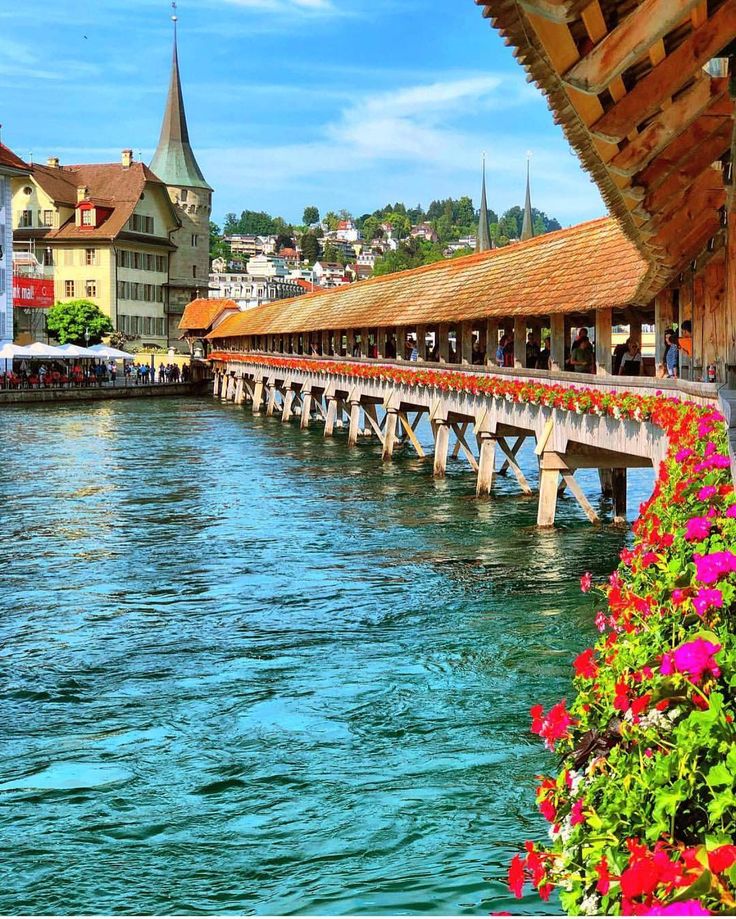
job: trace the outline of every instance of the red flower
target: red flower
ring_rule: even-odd
[[[596,889],[601,895],[605,896],[610,890],[611,879],[607,857],[604,855],[601,860],[596,866],[595,869],[598,876],[598,881],[596,885]]]
[[[708,853],[708,862],[710,870],[714,873],[718,874],[730,868],[736,861],[736,845],[723,845]]]
[[[582,593],[586,593],[590,591],[592,587],[592,575],[590,572],[586,572],[581,576],[580,581],[580,585]]]
[[[508,873],[508,886],[510,891],[519,899],[523,897],[524,875],[524,870],[521,857],[517,854],[512,859]]]
[[[584,679],[595,679],[598,675],[598,668],[593,657],[595,653],[593,649],[587,649],[576,658],[573,664],[577,676]]]

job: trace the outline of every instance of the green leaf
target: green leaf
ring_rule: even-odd
[[[734,780],[733,774],[729,771],[725,764],[719,763],[711,768],[708,772],[706,778],[708,784],[715,787],[732,785]]]

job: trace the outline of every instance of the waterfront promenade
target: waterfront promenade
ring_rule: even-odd
[[[137,384],[122,382],[118,384],[107,383],[100,385],[5,389],[0,389],[0,407],[18,405],[81,402],[92,402],[111,399],[144,399],[201,394],[208,385],[204,382]]]

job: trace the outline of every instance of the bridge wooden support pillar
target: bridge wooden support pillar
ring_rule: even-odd
[[[526,367],[526,350],[527,328],[527,321],[525,317],[516,316],[514,320],[514,366],[518,368],[522,368]]]
[[[307,429],[309,426],[312,408],[313,398],[312,392],[310,387],[304,387],[302,390],[302,409],[300,425],[300,429]]]
[[[435,444],[434,453],[433,474],[435,478],[444,478],[446,474],[447,461],[449,444],[450,425],[446,419],[438,419],[432,423],[434,434]]]
[[[325,420],[324,437],[329,437],[333,436],[338,407],[338,400],[333,396],[331,397],[327,397],[327,410]]]
[[[264,391],[264,380],[261,378],[255,380],[253,393],[252,412],[254,414],[258,414],[262,407]]]
[[[397,409],[393,408],[387,410],[385,421],[382,460],[387,463],[392,459],[397,440],[398,414]]]
[[[610,468],[602,468],[598,470],[601,487],[601,492],[604,497],[613,498],[613,470]]]
[[[488,431],[482,431],[477,434],[480,445],[477,476],[476,493],[478,497],[491,495],[495,473],[495,462],[497,443],[496,435]]]
[[[237,379],[234,395],[234,403],[237,405],[243,405],[246,399],[244,378],[242,376]]]
[[[614,504],[614,523],[618,525],[623,525],[626,523],[627,503],[627,468],[616,468],[612,470],[612,488]]]
[[[284,401],[281,418],[284,423],[290,420],[292,416],[292,408],[295,394],[291,384],[287,383],[284,387]]]
[[[217,397],[219,394],[221,382],[221,375],[219,372],[215,372],[213,379],[213,396]]]
[[[273,416],[275,413],[277,401],[277,388],[274,380],[270,380],[268,383],[268,387],[267,416]]]
[[[596,372],[598,376],[609,376],[612,372],[612,339],[613,311],[609,308],[596,310],[595,321],[595,344]]]
[[[236,384],[235,377],[231,374],[227,379],[227,385],[225,388],[224,401],[233,401],[235,396],[235,390]]]
[[[554,527],[555,523],[558,495],[559,470],[555,468],[547,468],[541,467],[540,472],[539,499],[538,506],[537,525],[541,528],[549,528]]]
[[[557,372],[563,371],[565,366],[565,319],[564,314],[555,314],[550,317],[550,335],[551,339],[550,348],[550,357],[549,370]]]
[[[449,350],[450,346],[449,337],[449,325],[445,324],[439,324],[438,329],[438,347],[439,363],[449,363]]]
[[[361,405],[360,398],[350,399],[350,417],[348,439],[348,446],[353,447],[357,444],[360,428],[360,419]]]

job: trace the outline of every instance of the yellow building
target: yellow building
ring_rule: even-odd
[[[14,179],[12,202],[14,237],[18,243],[29,244],[47,270],[53,269],[56,303],[76,299],[92,300],[110,317],[116,330],[140,338],[142,345],[182,347],[178,326],[186,303],[208,294],[209,262],[209,230],[212,190],[201,172],[191,147],[182,94],[175,32],[171,77],[159,143],[150,168],[133,160],[132,150],[123,150],[120,163],[65,166],[56,158],[50,158],[45,165],[32,165],[29,176]]]
[[[119,164],[103,164],[64,166],[54,157],[44,165],[32,165],[29,176],[14,179],[12,201],[14,236],[20,242],[33,242],[38,260],[53,268],[56,302],[87,298],[98,305],[111,319],[116,330],[141,338],[143,344],[166,346],[168,338],[167,305],[170,255],[176,248],[169,237],[181,226],[165,185],[145,165],[134,161],[130,150],[124,150]]]

